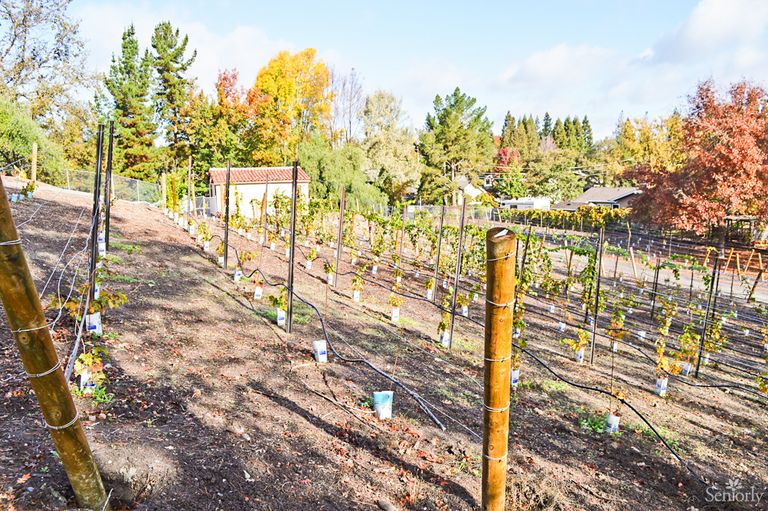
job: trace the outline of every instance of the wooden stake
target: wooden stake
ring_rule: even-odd
[[[515,294],[515,264],[516,238],[508,229],[496,227],[489,230],[486,237],[487,257],[487,278],[485,329],[484,396],[482,475],[482,510],[487,511],[503,511],[505,507],[506,481],[509,427],[511,344],[513,325],[513,302]]]
[[[33,279],[20,243],[13,243],[19,238],[12,216],[4,187],[0,181],[0,274],[0,297],[24,367],[41,409],[55,447],[61,460],[80,507],[91,509],[110,509],[102,481],[79,418],[56,353]]]
[[[735,249],[731,248],[727,259],[726,262],[724,270],[725,271],[727,272],[729,267],[732,256],[733,256],[734,250]]]
[[[740,262],[740,257],[738,253],[736,253],[736,268],[738,276],[740,277],[742,276],[742,272]]]
[[[161,181],[160,179],[161,185],[162,204],[164,210],[167,209],[167,195],[166,178],[166,174],[164,171],[161,175]]]
[[[37,177],[37,159],[38,147],[36,142],[33,142],[32,146],[31,165],[31,172],[30,179],[32,183],[36,183]]]
[[[744,271],[746,275],[747,273],[748,275],[749,269],[750,265],[751,267],[751,262],[755,253],[755,249],[752,249],[750,253],[749,257],[746,263]]]
[[[637,280],[638,278],[637,268],[636,265],[633,248],[631,247],[630,246],[629,250],[631,261],[634,278]]]
[[[750,292],[747,298],[747,302],[751,302],[753,299],[756,289],[764,274],[764,268],[761,268],[758,273],[756,277],[755,281],[750,290]]]

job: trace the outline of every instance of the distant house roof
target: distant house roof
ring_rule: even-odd
[[[629,196],[641,193],[639,189],[635,187],[592,187],[584,192],[582,195],[573,200],[573,202],[585,204],[588,203],[609,203],[618,201]]]
[[[587,205],[583,202],[569,201],[562,201],[555,203],[552,207],[552,209],[557,210],[571,211],[575,211],[581,206]]]
[[[282,167],[260,167],[238,168],[231,168],[230,184],[251,184],[278,183],[288,183],[292,182],[292,166],[284,166]],[[211,179],[211,184],[216,185],[226,184],[227,168],[211,168],[209,172]],[[308,183],[310,179],[309,175],[300,167],[298,169],[298,183]]]

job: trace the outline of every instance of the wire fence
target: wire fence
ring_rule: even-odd
[[[116,199],[135,202],[143,202],[153,204],[158,204],[161,200],[161,190],[159,184],[144,181],[112,174],[112,178],[113,184],[112,189]],[[92,193],[93,191],[95,173],[90,171],[78,170],[65,170],[66,181],[63,186],[67,189]]]

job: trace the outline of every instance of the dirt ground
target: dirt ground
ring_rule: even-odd
[[[96,342],[107,346],[111,359],[108,390],[115,395],[109,404],[78,399],[83,421],[116,509],[157,510],[367,510],[372,509],[467,510],[480,508],[480,436],[482,428],[482,327],[459,318],[452,352],[435,343],[439,311],[423,301],[406,300],[399,325],[388,321],[391,272],[384,263],[375,280],[383,285],[366,283],[361,304],[351,300],[349,257],[341,266],[338,288],[327,288],[320,260],[309,272],[297,256],[296,293],[318,307],[336,351],[348,358],[365,358],[422,396],[446,429],[437,427],[408,395],[361,362],[346,362],[330,353],[330,364],[315,364],[310,341],[323,338],[316,313],[299,301],[292,335],[273,324],[274,313],[266,298],[253,300],[254,282],[233,282],[234,253],[227,271],[161,212],[147,205],[119,202],[113,207],[110,276],[104,287],[124,291],[130,302],[105,316],[105,336]],[[632,389],[628,399],[668,440],[705,484],[674,459],[636,415],[624,409],[620,435],[607,435],[582,426],[608,410],[607,397],[567,385],[534,361],[526,358],[511,412],[508,509],[615,510],[767,509],[768,493],[760,503],[707,503],[708,488],[738,479],[741,487],[766,492],[768,423],[764,401],[727,389],[699,388],[673,383],[665,400],[653,395],[653,366],[629,346],[614,357],[614,382]],[[0,508],[16,510],[73,509],[75,500],[44,428],[3,315],[0,392]],[[12,205],[20,231],[38,289],[42,289],[71,233],[75,232],[62,260],[82,250],[87,235],[91,196],[43,186],[33,201]],[[607,387],[612,355],[605,345],[597,351],[595,366],[578,365],[557,340],[556,321],[534,313],[528,321],[529,349],[558,373],[581,385]],[[232,246],[258,252],[248,269],[260,268],[271,282],[285,282],[288,261],[280,247],[273,252],[232,233]],[[369,407],[374,390],[395,390],[394,419],[380,422]],[[62,358],[71,350],[73,321],[58,324],[55,337]],[[424,288],[408,275],[403,288],[421,296]],[[83,255],[64,272],[62,292],[74,267],[86,268]],[[737,375],[717,369],[717,381],[740,381]],[[471,318],[483,319],[480,303],[470,305]],[[546,312],[546,305],[533,299],[527,308]],[[58,272],[44,295],[44,303],[59,279]],[[4,178],[9,191],[19,184]],[[265,295],[277,293],[265,284]]]

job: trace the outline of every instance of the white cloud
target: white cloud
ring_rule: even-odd
[[[270,37],[266,32],[255,26],[237,25],[224,32],[214,31],[202,22],[193,20],[187,13],[174,8],[157,6],[148,2],[134,3],[104,2],[85,4],[75,11],[74,16],[81,20],[81,32],[86,39],[90,51],[89,63],[95,70],[107,73],[112,54],[119,54],[122,33],[129,24],[134,23],[141,49],[150,47],[152,33],[156,24],[164,20],[171,20],[174,27],[179,28],[180,32],[189,36],[189,49],[197,49],[197,57],[190,69],[190,74],[198,80],[198,85],[208,92],[212,92],[219,70],[238,68],[241,85],[248,87],[252,85],[259,69],[279,50],[296,50],[290,41]]]
[[[570,84],[581,83],[594,77],[595,73],[608,66],[614,65],[616,55],[614,51],[606,48],[586,45],[571,46],[564,44],[559,44],[546,50],[533,53],[523,61],[512,65],[501,75],[501,80],[510,84],[519,83],[540,83],[545,82],[562,84],[563,79]]]

